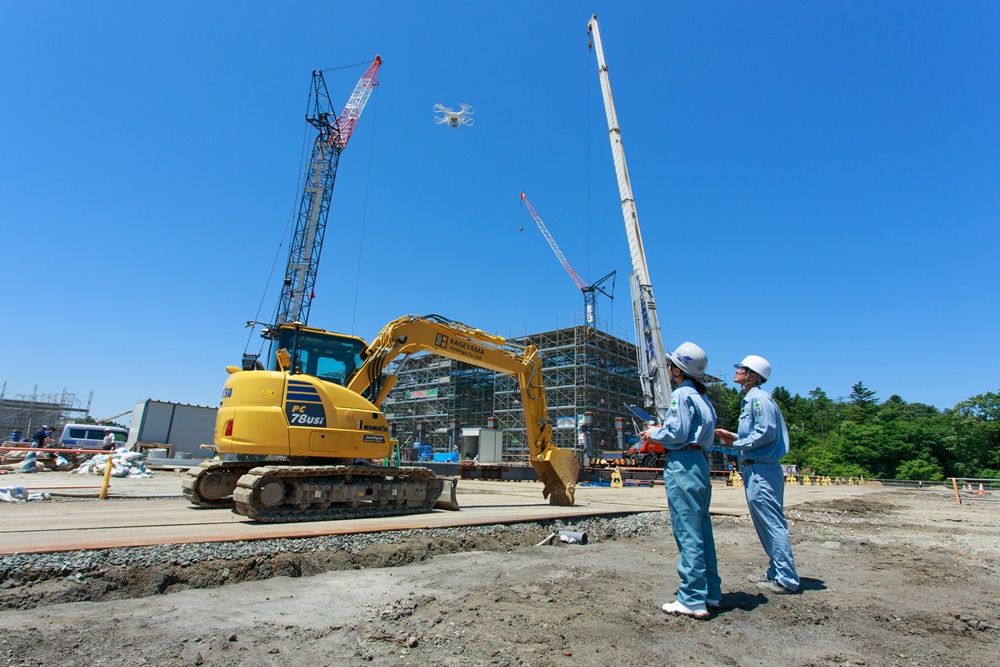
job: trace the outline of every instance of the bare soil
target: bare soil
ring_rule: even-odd
[[[652,534],[625,540],[592,540],[586,545],[536,545],[546,534],[524,535],[518,544],[492,535],[440,542],[418,536],[396,545],[376,544],[363,553],[318,552],[239,562],[204,562],[189,566],[89,572],[82,582],[62,578],[12,584],[0,592],[0,665],[415,665],[426,666],[701,665],[947,665],[951,667],[995,665],[1000,645],[999,505],[985,502],[957,506],[946,492],[894,491],[837,501],[805,504],[789,511],[794,550],[803,585],[800,594],[775,597],[756,588],[746,576],[761,572],[766,560],[747,517],[714,518],[725,606],[707,622],[663,615],[659,605],[674,598],[676,551],[665,512]]]

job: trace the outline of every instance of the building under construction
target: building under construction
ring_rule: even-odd
[[[30,439],[32,433],[45,424],[58,430],[63,424],[85,419],[89,414],[93,393],[91,391],[85,403],[75,395],[64,390],[60,393],[40,394],[36,386],[32,394],[9,394],[5,391],[0,394],[0,438],[15,441]]]
[[[529,452],[518,384],[515,377],[429,354],[410,357],[398,370],[399,381],[385,401],[384,410],[405,450],[423,445],[435,452],[459,454],[460,458],[474,458],[478,453],[472,433],[489,425],[498,428],[502,436],[502,461],[507,462],[526,462]],[[642,403],[635,344],[581,323],[570,327],[510,338],[513,343],[536,345],[542,361],[549,421],[553,428],[554,445],[592,456],[602,450],[622,450],[615,433],[615,417],[622,418],[628,423],[626,405]]]

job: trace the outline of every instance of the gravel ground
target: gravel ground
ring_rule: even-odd
[[[182,545],[0,558],[0,665],[418,665],[425,666],[700,665],[994,665],[1000,644],[999,529],[993,504],[956,505],[947,494],[894,491],[800,506],[789,511],[795,555],[804,584],[799,595],[770,596],[745,580],[748,574],[760,572],[765,562],[752,525],[747,517],[714,517],[724,594],[722,609],[705,622],[663,615],[658,606],[674,598],[676,553],[666,512],[547,524],[531,523],[246,543]],[[537,543],[560,529],[588,532],[589,544]]]

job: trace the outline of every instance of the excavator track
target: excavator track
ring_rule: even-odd
[[[181,484],[183,496],[191,503],[204,508],[219,509],[235,507],[232,495],[241,476],[252,469],[259,466],[261,462],[213,461],[206,461],[188,471],[189,477],[182,479]]]
[[[234,511],[258,522],[276,523],[382,517],[430,512],[441,494],[443,481],[431,471],[423,468],[395,468],[352,466],[264,466],[251,469],[241,476],[233,493]]]

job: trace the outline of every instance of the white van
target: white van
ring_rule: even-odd
[[[124,446],[128,436],[128,430],[118,427],[93,424],[68,424],[64,426],[60,440],[62,446],[69,449],[102,449],[106,428],[110,430],[115,437],[116,447]]]

